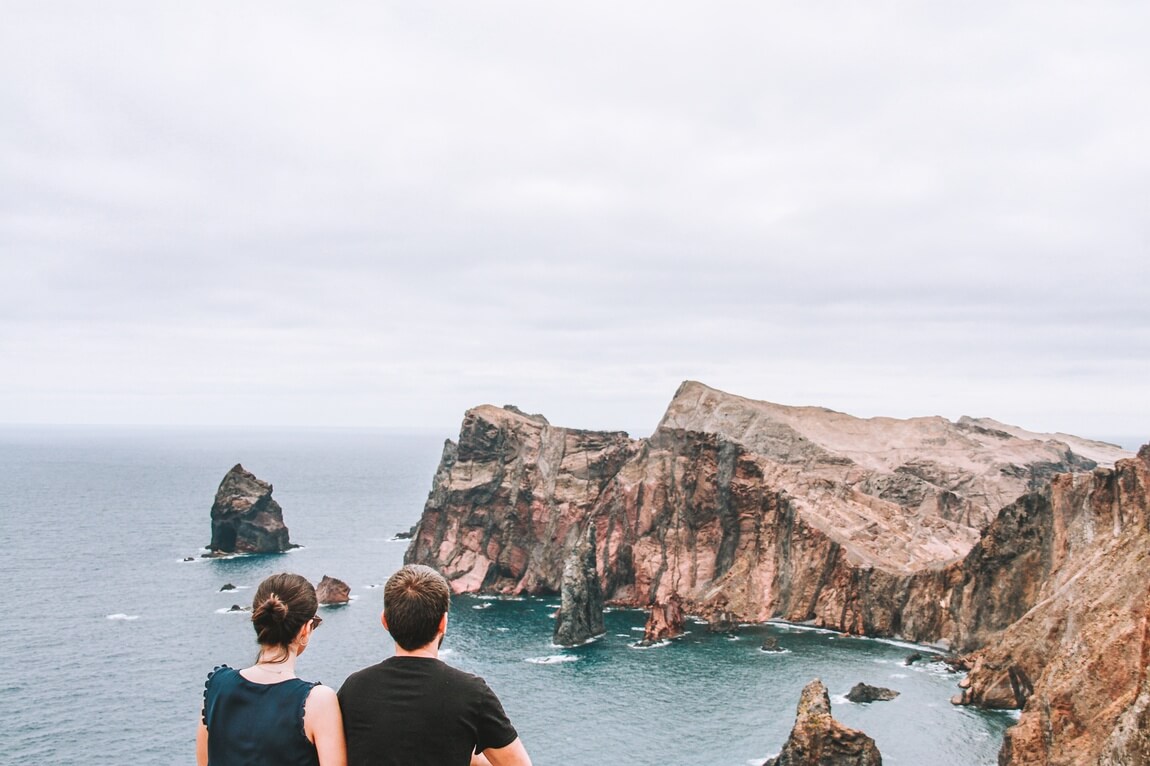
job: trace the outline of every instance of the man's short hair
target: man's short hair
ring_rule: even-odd
[[[384,611],[388,630],[395,642],[405,650],[412,651],[427,645],[435,638],[441,618],[449,610],[451,591],[446,579],[433,568],[422,565],[405,565],[389,578],[384,589]]]

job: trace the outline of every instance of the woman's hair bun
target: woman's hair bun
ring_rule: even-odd
[[[251,619],[257,635],[257,641],[264,647],[287,647],[301,630],[304,624],[314,616],[318,607],[314,587],[301,575],[289,573],[279,573],[268,577],[260,583],[253,598]]]
[[[288,605],[274,591],[253,608],[252,619],[257,624],[270,622],[275,623],[283,623],[288,616],[290,611]]]

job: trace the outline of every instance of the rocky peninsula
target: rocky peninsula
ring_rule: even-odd
[[[458,442],[447,442],[428,500],[405,559],[441,569],[457,592],[551,594],[559,592],[569,555],[593,527],[598,581],[608,602],[647,609],[677,602],[683,611],[719,623],[783,618],[861,635],[898,637],[962,652],[973,667],[958,703],[1023,708],[1022,718],[1004,743],[1004,764],[1122,762],[1129,752],[1150,752],[1146,744],[1150,603],[1145,569],[1147,496],[1150,449],[1136,456],[1112,445],[1061,434],[1037,434],[986,419],[862,419],[824,409],[752,401],[688,381],[681,386],[651,437],[561,428],[512,408],[480,406],[466,412]],[[1091,667],[1099,680],[1074,678]],[[1123,643],[1104,650],[1104,636]]]

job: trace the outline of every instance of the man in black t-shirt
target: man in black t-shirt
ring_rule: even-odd
[[[348,749],[348,766],[531,766],[530,758],[498,699],[482,679],[449,666],[438,659],[438,650],[445,634],[451,589],[440,573],[423,565],[407,565],[394,574],[385,585],[382,623],[395,641],[395,656],[350,675],[338,692]]]

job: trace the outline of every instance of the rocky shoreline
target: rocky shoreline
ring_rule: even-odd
[[[1022,718],[1006,737],[1001,763],[1126,763],[1150,754],[1147,742],[1150,587],[1145,576],[1150,447],[1133,456],[1115,446],[1064,435],[1033,434],[984,419],[860,419],[818,408],[794,408],[746,400],[689,381],[680,388],[654,435],[636,440],[623,433],[562,429],[512,408],[476,407],[465,415],[458,442],[449,442],[404,560],[432,565],[445,572],[456,591],[513,595],[561,593],[571,554],[583,540],[592,539],[596,580],[608,603],[651,609],[655,633],[676,622],[671,605],[716,624],[777,618],[873,637],[898,637],[963,653],[971,669],[957,702],[992,707],[1022,707]],[[1107,649],[1106,636],[1121,642]]]

